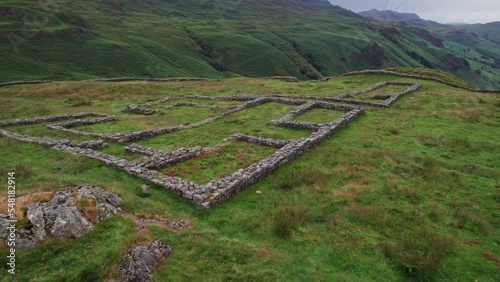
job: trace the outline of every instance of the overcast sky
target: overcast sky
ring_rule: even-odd
[[[500,21],[500,0],[329,0],[331,3],[356,12],[365,11],[372,9],[385,10],[392,10],[400,12],[415,13],[424,19],[436,21],[442,23],[453,23],[457,22],[468,23],[483,23],[496,21]]]

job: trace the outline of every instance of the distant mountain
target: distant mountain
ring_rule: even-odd
[[[198,76],[217,78],[241,76],[257,77],[262,76],[291,75],[303,79],[317,79],[350,71],[396,67],[423,67],[443,70],[454,74],[479,87],[500,88],[499,73],[492,67],[500,62],[500,45],[476,31],[451,32],[450,27],[422,20],[417,15],[403,16],[409,20],[386,23],[365,18],[351,11],[332,5],[326,0],[120,0],[100,0],[74,1],[49,7],[42,1],[2,0],[0,6],[0,81],[35,79],[77,79],[126,76],[153,77]]]
[[[461,57],[465,58],[475,72],[487,78],[491,85],[500,86],[500,22],[495,22],[484,24],[442,24],[432,21],[421,19],[418,15],[409,13],[401,13],[393,11],[388,11],[370,10],[370,11],[358,13],[358,14],[367,18],[393,23],[404,27],[407,29],[417,28],[421,30],[424,29],[434,37],[433,43],[437,37],[446,49]],[[431,38],[427,35],[426,37]]]
[[[416,14],[412,13],[401,13],[396,11],[388,10],[381,11],[381,10],[372,9],[372,10],[357,13],[359,15],[368,18],[382,21],[393,22],[402,22],[409,23],[416,26],[422,27],[426,27],[429,25],[442,25],[438,23],[433,21],[423,19]]]
[[[373,9],[368,11],[360,12],[358,14],[364,17],[370,18],[378,20],[389,21],[403,21],[418,20],[422,20],[417,14],[411,13],[402,13],[394,11],[388,10],[380,11],[382,10]]]
[[[500,44],[500,21],[495,21],[497,22],[493,22],[484,24],[462,25],[457,26],[458,28],[466,30],[470,32],[474,32],[483,36],[487,39],[495,42]]]

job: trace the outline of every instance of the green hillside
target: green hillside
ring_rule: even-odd
[[[207,0],[134,1],[130,0],[72,1],[56,1],[49,7],[43,2],[5,0],[0,2],[0,81],[39,79],[71,80],[98,77],[121,77],[125,76],[154,77],[199,76],[217,78],[240,76],[254,77],[280,75],[291,75],[303,79],[317,79],[350,71],[391,67],[424,67],[441,69],[456,74],[476,86],[494,88],[499,84],[494,72],[482,71],[483,64],[478,65],[465,55],[455,53],[465,44],[472,49],[477,48],[467,43],[440,44],[441,40],[423,30],[368,20],[346,10],[330,5],[326,0],[304,1],[255,0],[251,1]],[[495,45],[485,46],[484,60],[496,61]]]

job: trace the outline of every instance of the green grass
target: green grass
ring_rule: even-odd
[[[201,155],[192,159],[162,170],[165,175],[181,177],[201,184],[205,184],[211,180],[218,180],[233,173],[239,169],[244,168],[266,157],[275,151],[275,149],[241,142],[236,142],[224,146],[211,152],[202,153]]]
[[[103,123],[95,125],[75,127],[74,129],[85,131],[89,131],[97,133],[107,133],[133,131],[138,131],[148,129],[167,127],[172,127],[180,125],[184,125],[200,121],[219,114],[226,110],[222,109],[208,108],[200,108],[184,106],[182,107],[176,107],[157,114],[149,116],[127,115],[121,115],[119,121]]]
[[[149,108],[158,110],[163,108],[165,107],[172,106],[177,103],[193,103],[204,106],[219,106],[223,107],[240,105],[243,103],[239,101],[212,100],[196,99],[183,99],[181,100],[174,100],[163,103],[156,105],[150,106]],[[199,107],[196,107],[192,110],[195,110]]]
[[[310,122],[323,124],[331,122],[341,117],[346,113],[342,111],[331,110],[325,109],[318,109],[314,108],[314,109],[308,111],[296,117],[295,116],[295,120]]]
[[[220,205],[208,210],[193,204],[172,193],[153,185],[149,195],[142,194],[140,187],[147,182],[113,169],[98,161],[0,137],[0,173],[4,175],[11,170],[18,172],[17,195],[60,189],[65,186],[86,183],[100,186],[123,197],[123,211],[193,221],[194,229],[172,232],[152,226],[144,233],[138,232],[130,219],[115,216],[101,223],[91,232],[79,239],[63,242],[50,240],[29,251],[18,251],[18,276],[0,275],[0,281],[80,281],[101,280],[115,273],[123,251],[134,244],[159,239],[167,240],[175,252],[156,272],[156,281],[241,281],[328,281],[332,279],[347,281],[496,281],[500,275],[498,265],[493,259],[498,255],[500,217],[498,212],[500,167],[498,134],[500,98],[496,95],[475,93],[452,88],[439,83],[422,80],[423,88],[403,98],[389,109],[368,108],[365,115],[299,158]],[[139,115],[123,114],[119,110],[126,104],[159,100],[167,95],[178,96],[200,94],[212,96],[238,93],[315,95],[325,95],[362,89],[384,80],[415,81],[401,78],[368,75],[335,79],[325,83],[311,82],[291,83],[254,79],[231,79],[219,81],[183,83],[95,83],[67,82],[50,85],[8,87],[0,89],[1,100],[9,102],[3,108],[2,119],[87,111],[105,112],[132,118]],[[231,134],[238,132],[260,136],[287,139],[307,136],[309,132],[267,126],[266,121],[283,117],[293,106],[269,103],[221,119],[201,127],[156,137],[138,143],[166,150],[202,145],[216,145]],[[266,154],[268,149],[234,142],[229,152],[215,152],[206,159],[193,160],[191,164],[208,168],[197,168],[190,177],[209,178],[224,174],[241,164],[233,153],[245,149],[245,162]],[[71,96],[77,94],[92,100],[91,105],[74,106],[65,102]],[[326,113],[313,110],[301,116],[310,121],[321,121]],[[102,151],[137,157],[123,152],[123,144],[113,144]],[[18,102],[36,103],[44,112],[30,112]],[[0,248],[0,270],[6,272],[6,248]],[[42,134],[46,129],[41,125],[29,129],[32,134]],[[196,115],[191,107],[180,107],[179,113]],[[124,122],[119,129],[128,129]],[[0,197],[7,197],[4,188]]]

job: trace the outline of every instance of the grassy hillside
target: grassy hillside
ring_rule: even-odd
[[[228,1],[189,0],[155,1],[108,0],[98,1],[55,1],[50,8],[42,2],[5,0],[0,3],[0,81],[36,79],[79,79],[95,77],[142,76],[156,77],[197,76],[217,78],[240,76],[256,77],[278,75],[292,75],[304,79],[314,79],[356,70],[391,67],[430,67],[452,72],[477,86],[494,88],[498,86],[496,72],[481,74],[483,65],[474,65],[463,59],[469,57],[459,53],[456,46],[441,45],[441,41],[423,30],[367,20],[353,13],[331,5],[326,1],[282,1],[274,0]],[[483,53],[486,59],[495,61],[495,52]],[[487,50],[495,50],[493,44]]]
[[[463,66],[464,62],[461,63],[456,60],[445,59],[455,74],[476,85],[482,85],[482,87],[493,89],[500,87],[500,49],[499,32],[500,22],[494,22],[485,24],[463,25],[449,25],[421,19],[416,15],[400,13],[392,11],[381,11],[373,10],[359,14],[366,17],[389,22],[400,22],[399,27],[409,28],[416,27],[420,32],[415,32],[419,35],[433,43],[443,47],[458,57],[467,59],[465,65],[467,70],[473,70],[474,74],[466,74],[457,70],[457,64]],[[421,32],[421,28],[433,33]],[[442,69],[447,69],[442,67],[436,67]]]
[[[156,239],[166,240],[175,252],[157,271],[155,281],[329,281],[333,280],[352,281],[496,281],[500,278],[499,258],[499,186],[500,170],[499,115],[500,99],[498,95],[475,93],[449,87],[439,83],[421,80],[423,87],[387,109],[367,108],[366,114],[317,147],[221,205],[211,209],[199,207],[168,191],[153,186],[149,195],[142,193],[140,187],[145,182],[90,159],[0,137],[0,175],[12,170],[17,172],[18,195],[60,189],[65,186],[91,182],[119,195],[124,199],[123,209],[129,213],[193,221],[194,228],[170,233],[154,225],[138,233],[132,219],[118,216],[106,220],[80,239],[64,242],[49,240],[33,250],[18,253],[17,268],[21,271],[15,279],[2,273],[0,281],[101,281],[117,271],[121,253],[131,245]],[[240,93],[308,95],[323,96],[364,88],[385,80],[416,81],[412,79],[370,75],[338,78],[324,83],[314,82],[287,83],[278,81],[240,78],[184,83],[146,83],[142,82],[108,83],[65,82],[41,85],[12,86],[0,89],[0,119],[6,119],[88,111],[111,113],[126,121],[113,123],[113,127],[89,126],[95,130],[127,130],[153,127],[159,123],[182,124],[214,113],[187,108],[146,118],[121,112],[123,105],[157,100],[164,97],[196,94],[214,96]],[[143,145],[170,150],[193,145],[214,145],[235,131],[267,137],[298,138],[307,132],[264,125],[267,120],[283,116],[292,106],[277,104],[262,106],[226,117],[201,127],[141,141]],[[222,174],[226,165],[233,166],[239,162],[236,152],[247,150],[247,160],[269,153],[260,149],[235,146],[221,155],[225,163],[209,158],[203,163],[189,163],[190,177],[216,176]],[[13,131],[75,140],[75,136],[47,130],[43,125],[4,128]],[[325,120],[323,111],[312,111],[299,119],[311,121]],[[0,248],[0,269],[6,272],[6,249]],[[113,144],[105,151],[116,153],[123,151],[122,145]],[[182,167],[176,167],[170,173],[186,173]],[[6,189],[0,191],[0,198],[6,198]]]

